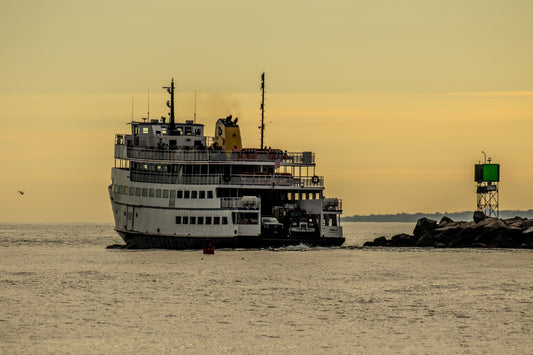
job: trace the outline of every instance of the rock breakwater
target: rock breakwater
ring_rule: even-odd
[[[426,218],[420,218],[417,222],[412,235],[406,234],[393,235],[389,240],[384,236],[377,238],[373,241],[366,242],[364,246],[412,247],[468,248],[533,248],[533,219],[518,217],[503,219],[488,217],[481,212],[476,211],[471,222],[455,221],[445,216],[439,222]]]

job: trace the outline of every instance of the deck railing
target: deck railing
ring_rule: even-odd
[[[323,203],[323,210],[324,212],[328,211],[335,212],[342,211],[342,200],[337,198],[324,198]]]
[[[231,197],[221,198],[221,208],[232,208],[247,209],[258,210],[260,205],[260,199],[255,197],[249,196],[243,197]]]
[[[177,184],[205,185],[209,184],[218,185],[243,185],[264,186],[311,187],[324,187],[324,181],[322,177],[294,177],[290,175],[249,175],[245,174],[233,175],[223,175],[219,174],[203,175],[178,175],[167,173],[160,173],[140,171],[131,171],[130,174],[131,181],[156,183]]]
[[[192,149],[188,150],[167,148],[157,149],[143,148],[126,145],[124,139],[119,135],[117,135],[115,147],[115,159],[136,160],[187,162],[197,161],[204,162],[210,161],[219,162],[231,162],[235,161],[240,162],[270,162],[274,165],[278,159],[281,165],[300,165],[311,166],[315,164],[315,156],[313,152],[282,152],[279,150],[255,150],[227,151],[207,149],[202,150],[198,149]]]

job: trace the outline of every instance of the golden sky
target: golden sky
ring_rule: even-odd
[[[408,0],[328,1],[147,1],[33,1],[5,0],[0,3],[0,117],[3,147],[0,153],[0,222],[112,222],[112,216],[107,193],[113,161],[113,140],[115,133],[126,133],[132,113],[136,119],[147,115],[147,93],[150,89],[150,116],[166,115],[164,87],[173,76],[177,86],[177,118],[192,119],[196,90],[198,119],[212,135],[215,119],[231,114],[238,116],[245,146],[259,146],[259,77],[264,70],[267,77],[266,118],[266,145],[290,151],[312,150],[317,154],[318,174],[326,178],[326,195],[343,198],[344,215],[380,213],[455,211],[476,209],[472,166],[482,159],[481,150],[501,164],[500,209],[533,209],[533,157],[533,83],[533,1],[475,1],[471,0],[421,1]],[[27,192],[21,197],[16,190]]]

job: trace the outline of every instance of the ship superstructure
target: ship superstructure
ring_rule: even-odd
[[[174,81],[166,88],[170,94],[168,118],[131,123],[131,133],[115,135],[115,165],[112,169],[112,183],[109,188],[116,230],[130,248],[200,249],[208,239],[218,248],[236,248],[277,247],[302,243],[312,246],[338,246],[344,242],[340,220],[342,200],[324,197],[324,178],[315,174],[315,155],[311,152],[289,152],[280,149],[260,148],[243,148],[238,119],[231,116],[216,120],[214,138],[204,135],[204,125],[190,120],[176,124],[174,116]]]

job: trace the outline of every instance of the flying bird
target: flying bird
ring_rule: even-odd
[[[24,195],[25,192],[23,191],[19,191],[21,190],[17,191],[20,195]]]

